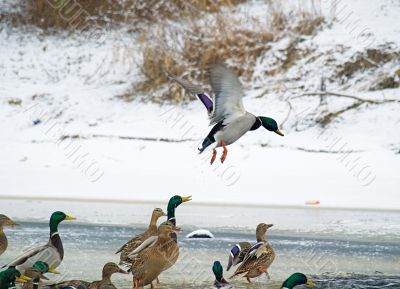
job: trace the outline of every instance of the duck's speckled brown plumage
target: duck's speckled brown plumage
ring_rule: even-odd
[[[118,267],[118,265],[112,262],[109,262],[104,265],[102,272],[102,280],[95,281],[91,282],[80,280],[72,280],[66,281],[50,286],[53,289],[61,289],[67,287],[74,287],[80,289],[117,289],[111,281],[111,276],[115,273],[126,273]]]
[[[157,236],[157,222],[159,218],[166,215],[161,208],[157,208],[153,210],[153,211],[150,223],[147,230],[143,233],[134,237],[131,239],[120,248],[116,253],[116,254],[120,252],[121,252],[120,258],[120,262],[125,262],[129,261],[127,256],[138,247],[142,244],[143,241],[152,236]]]
[[[268,228],[272,226],[267,224],[262,223],[257,226],[256,234],[258,242],[263,242],[265,243],[254,252],[250,250],[244,259],[243,263],[237,268],[235,272],[230,278],[237,276],[242,276],[248,278],[253,278],[257,277],[266,272],[269,267],[272,263],[275,257],[275,253],[273,249],[265,238],[265,234]]]
[[[138,254],[132,263],[132,271],[135,286],[144,286],[152,283],[160,274],[162,272],[174,265],[179,256],[179,248],[175,240],[171,236],[174,227],[167,223],[162,223],[158,229],[158,239],[154,245],[145,249]]]
[[[0,214],[0,255],[2,255],[6,250],[8,246],[8,241],[3,229],[4,226],[8,226],[12,227],[17,224],[12,220],[6,216],[2,214]]]

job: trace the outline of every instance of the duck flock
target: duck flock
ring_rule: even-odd
[[[153,211],[148,229],[143,233],[133,237],[119,248],[116,252],[119,256],[119,264],[110,261],[104,265],[102,272],[102,279],[92,282],[81,280],[69,280],[54,284],[46,285],[54,289],[112,289],[116,288],[110,280],[113,273],[132,274],[132,285],[134,289],[148,285],[153,288],[161,282],[159,277],[161,273],[170,269],[178,261],[179,253],[179,245],[177,235],[181,229],[176,225],[175,211],[178,206],[191,200],[191,196],[185,197],[176,195],[170,198],[167,207],[167,215],[162,209],[157,208]],[[220,161],[224,162],[228,154],[227,146],[233,143],[249,131],[255,130],[262,126],[268,130],[283,136],[275,120],[268,117],[253,115],[245,110],[242,102],[243,90],[240,82],[236,75],[223,63],[218,62],[211,66],[209,73],[211,86],[214,93],[213,99],[202,88],[174,75],[168,74],[169,78],[180,84],[183,88],[197,97],[203,104],[207,110],[212,128],[199,149],[200,153],[213,144],[212,157],[210,163],[214,163],[217,154],[216,147],[222,147],[223,151]],[[31,249],[3,267],[0,273],[0,289],[6,289],[16,287],[16,283],[22,283],[23,289],[36,289],[44,285],[42,279],[48,279],[44,274],[49,273],[58,274],[56,268],[60,265],[64,257],[64,250],[58,227],[61,222],[67,220],[74,220],[75,218],[57,210],[51,215],[49,223],[50,233],[49,241],[45,245]],[[236,265],[236,270],[229,279],[244,277],[250,284],[252,279],[265,274],[269,277],[268,270],[275,258],[275,252],[266,239],[266,232],[273,224],[260,223],[256,228],[256,243],[241,242],[233,246],[229,252],[227,271]],[[298,285],[317,286],[302,273],[294,273],[283,282],[281,289],[291,289]],[[215,278],[213,285],[218,288],[231,286],[223,275],[223,267],[219,261],[210,260]],[[14,226],[16,223],[5,215],[0,215],[0,256],[7,248],[8,242],[3,230],[5,226]],[[157,225],[158,218],[167,216],[167,221]]]

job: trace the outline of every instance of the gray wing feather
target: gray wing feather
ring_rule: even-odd
[[[46,245],[34,248],[26,252],[20,256],[16,259],[9,263],[7,266],[18,266],[26,262],[28,259],[44,250],[50,246],[47,243]]]
[[[217,123],[224,120],[224,124],[228,124],[234,119],[245,114],[246,112],[244,108],[242,100],[243,94],[243,88],[236,75],[222,63],[219,62],[211,66],[209,73],[210,73],[210,83],[214,93],[214,110],[210,117],[210,125]]]
[[[168,78],[176,82],[181,85],[184,89],[196,96],[198,94],[204,93],[205,92],[203,88],[200,86],[192,83],[167,72],[167,74]]]

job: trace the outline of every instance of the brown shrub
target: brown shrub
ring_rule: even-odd
[[[339,77],[350,77],[356,72],[372,68],[377,67],[382,64],[395,60],[400,60],[400,52],[394,52],[386,51],[378,49],[368,49],[363,53],[357,53],[353,58],[354,60],[347,61],[343,65],[339,65],[336,75]]]
[[[232,5],[237,5],[245,0],[178,0],[174,1],[148,0],[105,0],[101,1],[95,0],[27,0],[25,6],[25,14],[18,17],[14,16],[13,22],[18,22],[21,24],[32,24],[46,30],[52,28],[73,29],[80,25],[84,26],[105,25],[121,23],[131,24],[133,29],[144,21],[153,23],[167,19],[176,19],[182,16],[192,16],[202,12],[218,12],[223,6]]]
[[[203,25],[195,23],[191,23],[191,28],[186,30],[181,45],[176,41],[171,41],[161,29],[155,38],[153,34],[150,40],[146,41],[143,53],[143,58],[142,71],[146,79],[137,86],[136,90],[147,92],[159,90],[162,86],[168,82],[165,72],[167,71],[176,75],[187,75],[199,81],[205,82],[206,78],[205,72],[207,67],[217,60],[228,61],[231,68],[240,76],[245,80],[250,80],[253,74],[253,68],[258,57],[267,50],[269,49],[268,42],[273,41],[273,35],[265,30],[244,28],[240,22],[219,15],[212,20],[207,21],[207,25]],[[180,101],[184,99],[184,94],[182,90],[176,91],[166,90],[160,97],[171,99],[170,95],[176,94],[173,99]],[[174,86],[169,85],[168,88],[175,89]]]

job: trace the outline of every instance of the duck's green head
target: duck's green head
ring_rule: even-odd
[[[306,276],[302,273],[293,273],[289,278],[284,281],[281,288],[283,289],[284,288],[291,289],[298,285],[304,285],[302,284],[308,285],[312,287],[317,287],[315,283],[310,280],[308,280]]]
[[[168,211],[174,209],[184,202],[187,202],[191,200],[191,196],[183,197],[178,195],[174,195],[176,196],[171,197],[168,204]]]
[[[59,273],[55,268],[49,267],[49,266],[46,262],[40,261],[36,261],[33,266],[33,270],[34,269],[43,274],[48,272],[51,273],[55,274],[59,274]]]
[[[0,280],[1,288],[7,288],[12,285],[16,282],[24,283],[32,280],[29,277],[22,275],[15,267],[11,267],[6,270],[1,272],[0,273]]]
[[[219,261],[215,261],[212,268],[214,274],[217,281],[221,282],[221,281],[223,277],[223,268],[220,262]]]
[[[50,218],[50,223],[49,221],[50,229],[50,234],[57,232],[59,223],[65,220],[74,220],[77,218],[67,215],[60,211],[55,211],[57,212],[53,212]]]
[[[53,213],[52,214],[50,218],[50,223],[55,223],[59,224],[61,222],[65,220],[74,220],[77,218],[67,215],[64,213],[60,211],[57,211]]]
[[[274,132],[279,135],[282,136],[284,136],[284,134],[279,130],[277,122],[273,119],[268,117],[260,116],[258,117],[261,122],[262,126],[268,130]]]

